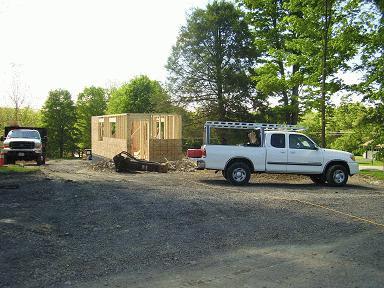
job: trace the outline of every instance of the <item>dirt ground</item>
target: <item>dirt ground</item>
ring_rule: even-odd
[[[253,175],[250,186],[235,187],[228,184],[219,173],[213,171],[121,174],[108,170],[103,172],[90,169],[89,162],[81,160],[62,160],[49,162],[36,173],[24,174],[0,175],[0,287],[219,287],[384,287],[384,186],[379,183],[369,183],[360,176],[353,176],[346,187],[340,188],[313,185],[306,177],[278,175]]]

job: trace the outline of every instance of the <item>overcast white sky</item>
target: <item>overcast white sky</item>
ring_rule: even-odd
[[[41,108],[50,89],[62,88],[70,91],[74,100],[84,87],[93,85],[107,87],[112,83],[122,83],[137,75],[146,74],[152,79],[164,81],[166,77],[165,64],[177,37],[180,27],[185,24],[186,14],[192,7],[205,7],[209,0],[88,0],[0,0],[0,106],[11,106],[9,99],[12,64],[16,64],[22,83],[29,87],[25,104],[35,108]]]

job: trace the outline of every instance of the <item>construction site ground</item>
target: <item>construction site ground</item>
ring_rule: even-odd
[[[341,188],[315,185],[305,176],[253,174],[250,185],[242,187],[230,186],[220,174],[209,171],[158,173],[117,173],[110,169],[93,170],[89,160],[51,160],[36,173],[0,175],[0,287],[79,287],[83,288],[100,287],[331,287],[384,287],[384,192],[382,183],[369,181],[361,176],[353,176],[346,186]]]

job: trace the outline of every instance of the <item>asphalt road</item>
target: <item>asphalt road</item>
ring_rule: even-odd
[[[304,177],[277,175],[254,175],[248,187],[232,187],[220,175],[208,172],[158,174],[154,173],[119,174],[109,171],[99,172],[90,170],[85,161],[51,161],[36,174],[0,176],[0,221],[0,287],[252,287],[384,287],[384,193],[382,185],[372,185],[354,176],[346,187],[340,188],[314,185]]]

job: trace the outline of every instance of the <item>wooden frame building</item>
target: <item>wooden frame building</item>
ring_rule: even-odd
[[[152,114],[129,113],[123,114],[96,116],[92,116],[92,153],[103,157],[110,158],[123,151],[126,151],[137,158],[152,161],[163,162],[167,160],[178,160],[182,158],[182,123],[181,116],[176,114]]]

